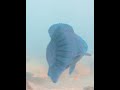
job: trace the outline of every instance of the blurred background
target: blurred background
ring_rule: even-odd
[[[94,87],[94,0],[26,0],[26,75],[27,83],[29,83],[30,84],[26,87],[31,86],[33,90],[78,90],[83,90],[89,87],[90,89]],[[62,75],[58,83],[54,84],[49,78],[47,75],[48,65],[46,59],[46,48],[50,40],[49,33],[48,35],[48,30],[51,25],[58,23],[64,23],[68,24],[72,26],[76,34],[80,35],[87,43],[89,48],[87,51],[93,55],[89,57],[87,56],[82,58],[78,64],[77,63],[76,69],[70,77],[68,74],[68,70],[65,71]],[[31,88],[26,88],[29,89]]]

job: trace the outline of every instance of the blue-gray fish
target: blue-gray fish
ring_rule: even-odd
[[[85,55],[91,55],[87,53],[88,47],[88,45],[86,43],[80,36],[76,35],[71,26],[67,24],[59,23],[60,24],[55,24],[50,27],[48,31],[51,38],[51,40],[47,47],[46,55],[47,61],[49,66],[48,75],[55,84],[58,80],[60,76],[65,69],[70,68],[69,70],[69,74],[71,74],[74,70],[77,62]]]

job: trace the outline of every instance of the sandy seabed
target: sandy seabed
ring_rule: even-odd
[[[70,75],[68,74],[68,70],[67,70],[64,72],[63,73],[60,77],[58,82],[57,83],[53,83],[50,78],[49,78],[47,74],[48,69],[45,65],[39,64],[41,65],[35,64],[34,64],[31,62],[27,62],[26,69],[26,90],[94,90],[94,72],[92,72],[92,70],[88,67],[83,64],[79,63],[77,65],[75,70],[72,75]]]

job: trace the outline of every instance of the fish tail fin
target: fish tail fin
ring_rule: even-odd
[[[91,56],[91,54],[89,53],[85,53],[86,56]]]

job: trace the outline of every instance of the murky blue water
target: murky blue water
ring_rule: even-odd
[[[49,27],[53,24],[58,23],[64,23],[68,24],[72,26],[76,34],[80,35],[87,43],[89,48],[88,47],[88,52],[92,54],[94,54],[94,0],[26,0],[26,26],[26,40],[27,56],[38,59],[40,63],[44,63],[46,59],[46,48],[50,40],[50,38],[48,32]]]
[[[34,84],[33,86],[33,87],[37,88],[39,85],[39,88],[34,90],[64,90],[62,89],[57,89],[63,87],[64,89],[65,90],[86,90],[84,89],[79,89],[87,86],[91,86],[94,87],[94,39],[94,0],[26,0],[26,50],[27,60],[26,67],[26,71],[33,74],[34,75],[38,75],[38,77],[33,77],[29,75],[26,75],[26,79]],[[77,73],[73,73],[73,76],[68,77],[68,73],[65,73],[65,77],[60,78],[59,83],[55,84],[53,84],[51,80],[47,77],[45,78],[43,77],[47,75],[48,68],[48,64],[46,58],[46,49],[50,39],[48,32],[49,27],[54,24],[56,24],[57,23],[63,23],[68,24],[73,27],[75,33],[80,36],[85,40],[88,45],[88,53],[92,54],[92,56],[90,57],[85,57],[80,61],[76,67],[76,69]],[[78,80],[75,81],[73,77],[77,76]],[[73,88],[74,89],[69,89],[69,88]],[[34,86],[34,85],[36,85],[38,86]],[[49,88],[47,89],[44,88]]]

